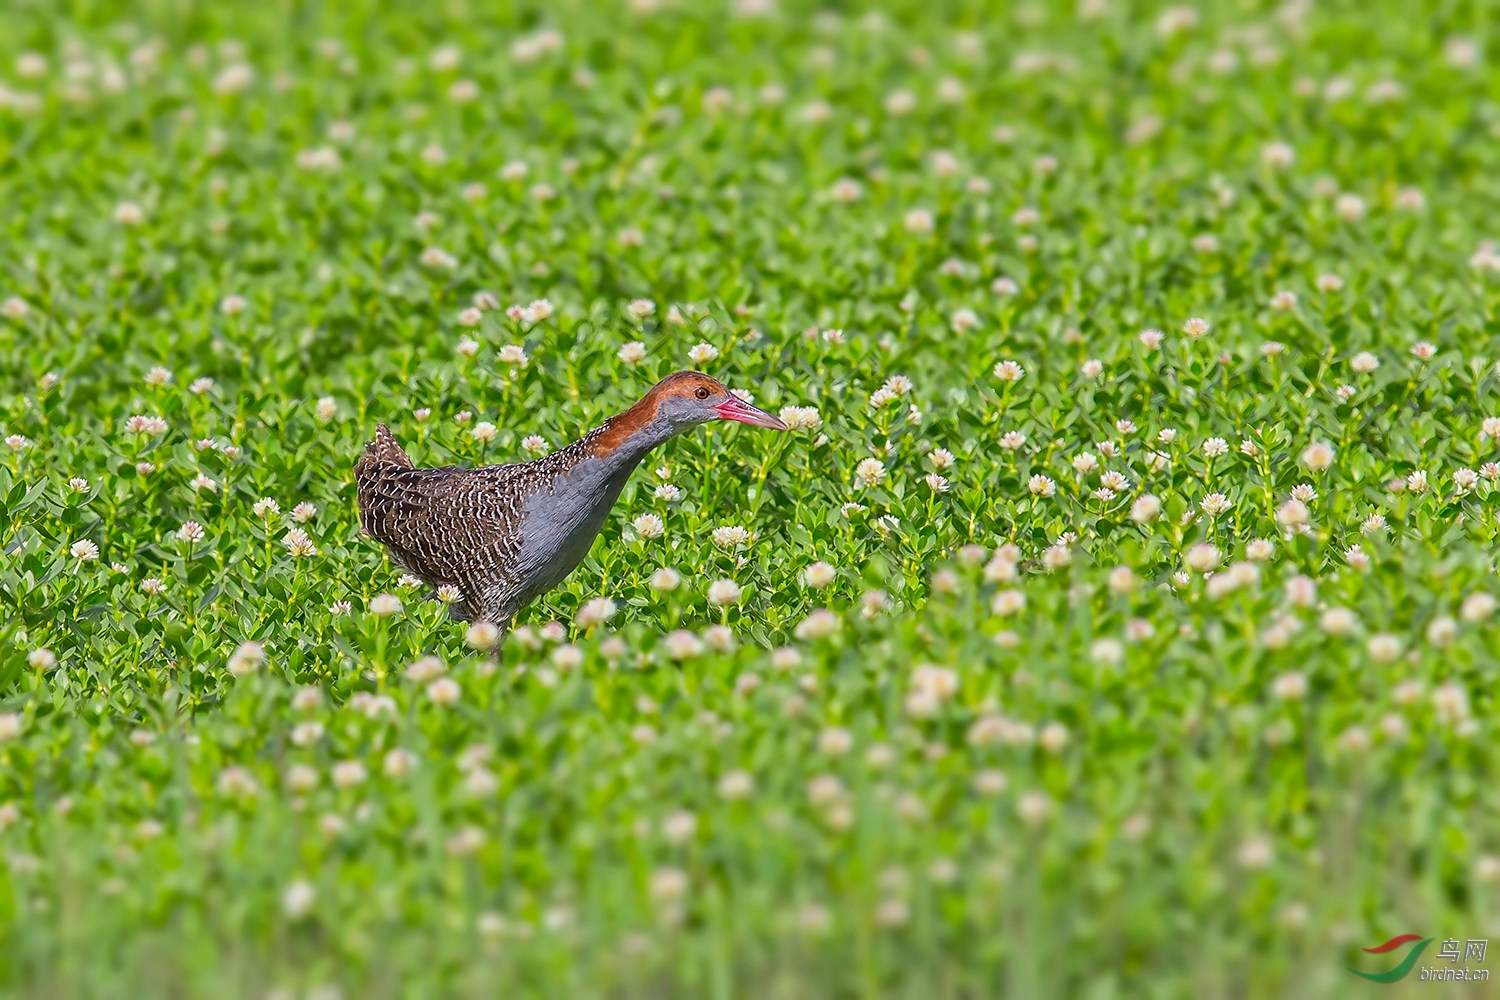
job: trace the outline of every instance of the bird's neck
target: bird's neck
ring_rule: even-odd
[[[623,481],[651,451],[677,434],[682,429],[661,418],[630,424],[631,411],[627,411],[601,426],[594,444],[594,457],[602,463],[607,479]]]
[[[652,417],[642,419],[637,407],[615,416],[557,453],[539,461],[546,464],[562,474],[592,482],[603,493],[613,497],[643,459],[655,448],[677,434],[682,429],[663,419]]]

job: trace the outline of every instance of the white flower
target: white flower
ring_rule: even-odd
[[[1131,519],[1140,524],[1146,524],[1152,522],[1161,514],[1162,504],[1159,498],[1151,494],[1144,494],[1132,503],[1130,514]]]
[[[804,571],[804,581],[809,587],[822,588],[832,583],[837,578],[837,571],[833,566],[825,562],[820,561],[812,564]]]
[[[1457,682],[1448,682],[1435,689],[1432,694],[1432,700],[1435,712],[1439,720],[1452,726],[1465,720],[1469,717],[1469,706],[1466,690]]]
[[[471,624],[465,632],[465,642],[470,648],[483,651],[494,648],[500,637],[499,628],[487,621],[479,620]],[[456,587],[451,599],[456,601],[459,596]],[[446,597],[441,592],[440,587],[440,598]]]
[[[141,207],[133,202],[122,202],[115,208],[113,216],[115,221],[122,226],[133,227],[141,224],[144,220],[144,213]]]
[[[1014,361],[1007,360],[997,363],[994,367],[992,373],[995,378],[1006,383],[1015,383],[1025,376],[1025,369]]]
[[[696,365],[703,365],[716,359],[719,355],[718,349],[709,343],[699,343],[690,349],[688,353],[689,360]]]
[[[653,590],[662,591],[669,591],[674,590],[681,584],[681,578],[677,571],[668,567],[664,567],[656,571],[651,577],[650,584]]]
[[[855,472],[857,478],[865,487],[875,487],[883,481],[886,475],[886,470],[884,466],[877,458],[865,458],[857,464]]]
[[[399,598],[392,594],[382,593],[371,599],[368,606],[370,613],[384,617],[392,616],[400,613],[402,609],[402,604]]]
[[[1200,338],[1206,334],[1209,328],[1209,322],[1205,319],[1197,317],[1189,318],[1184,324],[1183,330],[1189,337],[1196,340]]]
[[[1055,755],[1065,747],[1069,739],[1069,733],[1065,726],[1057,722],[1052,722],[1043,726],[1039,732],[1037,742],[1044,750]]]
[[[838,617],[832,612],[826,609],[814,609],[794,628],[794,635],[799,639],[807,641],[830,637],[840,630],[841,623]]]
[[[1012,616],[1023,610],[1026,604],[1026,598],[1023,592],[1013,589],[997,591],[991,602],[991,609],[994,614],[1005,616]]]
[[[888,595],[883,590],[870,590],[861,595],[861,614],[867,619],[873,619],[879,615],[891,611],[892,603]]]
[[[1295,152],[1291,146],[1283,142],[1275,142],[1269,144],[1262,149],[1262,162],[1271,168],[1283,168],[1291,166],[1295,158]]]
[[[628,313],[633,317],[637,319],[643,319],[654,314],[656,310],[655,303],[648,299],[634,299],[626,307]]]
[[[816,407],[787,406],[782,408],[778,414],[783,423],[791,430],[815,428],[821,424],[821,417]]]
[[[310,913],[316,900],[316,891],[310,882],[298,880],[287,885],[282,895],[282,910],[288,918],[295,921],[303,919]]]
[[[1356,195],[1347,193],[1339,196],[1335,201],[1334,210],[1339,217],[1351,223],[1360,221],[1366,213],[1366,206],[1364,200]]]
[[[1306,504],[1296,499],[1290,499],[1276,510],[1276,521],[1284,527],[1292,527],[1308,524],[1310,513]]]
[[[1029,478],[1027,485],[1028,490],[1033,496],[1044,497],[1050,497],[1056,494],[1056,483],[1050,478],[1041,474],[1035,474]]]
[[[1447,648],[1458,635],[1458,623],[1452,618],[1446,615],[1439,615],[1429,623],[1425,632],[1426,639],[1435,646],[1439,648]]]
[[[1483,591],[1470,594],[1465,598],[1460,607],[1460,616],[1465,622],[1476,623],[1485,620],[1493,613],[1497,605],[1496,599],[1488,593]]]
[[[638,536],[644,539],[656,539],[662,537],[664,533],[664,523],[661,517],[653,513],[647,513],[639,516],[633,520],[632,525]]]
[[[740,526],[723,526],[713,530],[711,537],[714,545],[722,549],[729,549],[741,546],[750,541],[751,535],[747,530]]]
[[[614,601],[606,597],[598,597],[586,602],[575,615],[574,624],[581,629],[587,629],[602,624],[614,617],[617,612],[617,607]]]
[[[245,89],[253,82],[255,75],[253,68],[241,62],[235,62],[226,66],[215,75],[211,83],[212,88],[216,94],[226,95],[239,92]]]
[[[545,438],[539,435],[529,435],[522,440],[521,445],[522,449],[531,454],[543,454],[550,449],[550,445]]]
[[[416,755],[410,751],[403,748],[396,748],[387,752],[384,757],[382,770],[386,776],[394,778],[401,778],[406,776],[414,770],[418,762]]]
[[[1211,517],[1224,513],[1231,509],[1232,504],[1224,494],[1215,492],[1207,495],[1200,502],[1200,509],[1206,514]]]
[[[78,562],[83,563],[95,561],[99,558],[99,548],[92,540],[83,539],[73,543],[70,548],[70,553]]]
[[[830,189],[830,195],[834,201],[842,203],[850,203],[858,200],[862,197],[863,189],[859,183],[849,178],[839,178]]]
[[[283,539],[283,543],[292,556],[298,558],[310,557],[317,554],[317,549],[305,530],[298,528],[293,528],[288,531]]]
[[[913,209],[904,214],[903,223],[905,229],[914,234],[923,234],[930,233],[934,227],[934,218],[931,212],[924,209]]]
[[[617,353],[618,359],[623,363],[634,366],[644,361],[647,356],[646,346],[641,341],[631,341],[620,347]]]
[[[1320,616],[1319,623],[1321,629],[1328,635],[1339,636],[1347,635],[1355,631],[1359,626],[1358,616],[1348,609],[1339,607],[1333,607],[1328,609]]]
[[[1241,867],[1252,870],[1264,869],[1270,865],[1274,857],[1273,845],[1267,837],[1252,837],[1241,844],[1237,854],[1237,861]]]
[[[720,779],[717,787],[719,796],[728,801],[739,801],[747,798],[754,793],[754,781],[752,776],[744,771],[735,770],[725,773]]]
[[[1186,552],[1185,561],[1190,568],[1199,573],[1205,573],[1217,567],[1221,559],[1221,554],[1217,547],[1207,543],[1196,543]]]
[[[733,580],[725,579],[715,580],[709,587],[707,594],[708,600],[711,605],[722,607],[737,604],[741,598],[741,588]]]
[[[265,659],[265,652],[260,643],[248,641],[241,644],[230,656],[226,667],[232,676],[239,677],[245,676],[258,669]]]
[[[1038,792],[1028,792],[1021,796],[1017,802],[1017,813],[1022,820],[1029,825],[1038,825],[1047,819],[1052,813],[1054,806],[1052,799],[1044,793]]]
[[[687,874],[677,868],[662,868],[651,875],[651,898],[658,904],[674,904],[687,894],[688,888]]]
[[[342,789],[352,788],[364,783],[369,775],[364,765],[357,761],[349,760],[336,763],[332,770],[332,781],[335,786]]]
[[[429,684],[426,689],[426,694],[429,700],[438,705],[446,707],[450,707],[457,704],[461,698],[462,691],[458,683],[449,677],[442,677]]]
[[[1118,640],[1111,638],[1103,638],[1092,643],[1090,650],[1090,658],[1097,663],[1107,665],[1116,665],[1123,661],[1125,653],[1124,645]],[[1047,737],[1044,729],[1042,736]],[[1140,623],[1143,619],[1136,619]]]
[[[566,673],[577,669],[583,665],[585,657],[582,649],[570,643],[562,643],[553,649],[549,657],[550,661],[557,669]]]
[[[1387,663],[1392,662],[1399,657],[1402,651],[1402,643],[1397,636],[1387,633],[1383,633],[1372,636],[1367,642],[1366,649],[1372,660],[1378,663]]]
[[[703,642],[691,632],[684,629],[678,629],[669,634],[664,641],[669,657],[678,661],[692,658],[701,654],[703,650]]]
[[[1333,447],[1325,441],[1315,441],[1307,446],[1301,454],[1301,463],[1313,471],[1321,471],[1330,467],[1334,461],[1335,455]]]

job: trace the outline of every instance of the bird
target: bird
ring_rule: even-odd
[[[505,630],[525,606],[563,581],[585,557],[632,472],[651,450],[673,437],[711,420],[728,420],[784,432],[786,425],[774,416],[740,399],[715,378],[689,369],[664,377],[630,408],[610,418],[569,445],[532,462],[474,467],[417,468],[383,422],[354,467],[362,532],[385,546],[396,563],[449,600],[449,616],[465,622],[484,621]]]

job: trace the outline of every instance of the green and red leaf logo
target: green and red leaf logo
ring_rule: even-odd
[[[1417,934],[1408,933],[1396,936],[1378,946],[1361,949],[1367,953],[1382,954],[1391,952],[1410,942],[1417,942],[1408,952],[1406,956],[1399,964],[1387,971],[1379,973],[1368,973],[1346,966],[1352,972],[1370,981],[1381,983],[1392,983],[1400,980],[1410,973],[1421,953],[1434,939],[1424,938]]]

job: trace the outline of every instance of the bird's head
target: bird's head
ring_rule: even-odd
[[[660,381],[648,394],[644,402],[654,403],[655,415],[681,427],[717,420],[729,420],[777,430],[787,430],[786,425],[774,416],[742,400],[715,379],[696,371],[680,371]]]
[[[634,443],[633,454],[639,447],[650,448],[673,436],[700,424],[716,420],[728,420],[785,431],[786,425],[772,415],[740,399],[715,379],[695,371],[679,371],[662,380],[631,408],[608,420],[594,443],[595,455],[606,456]]]

